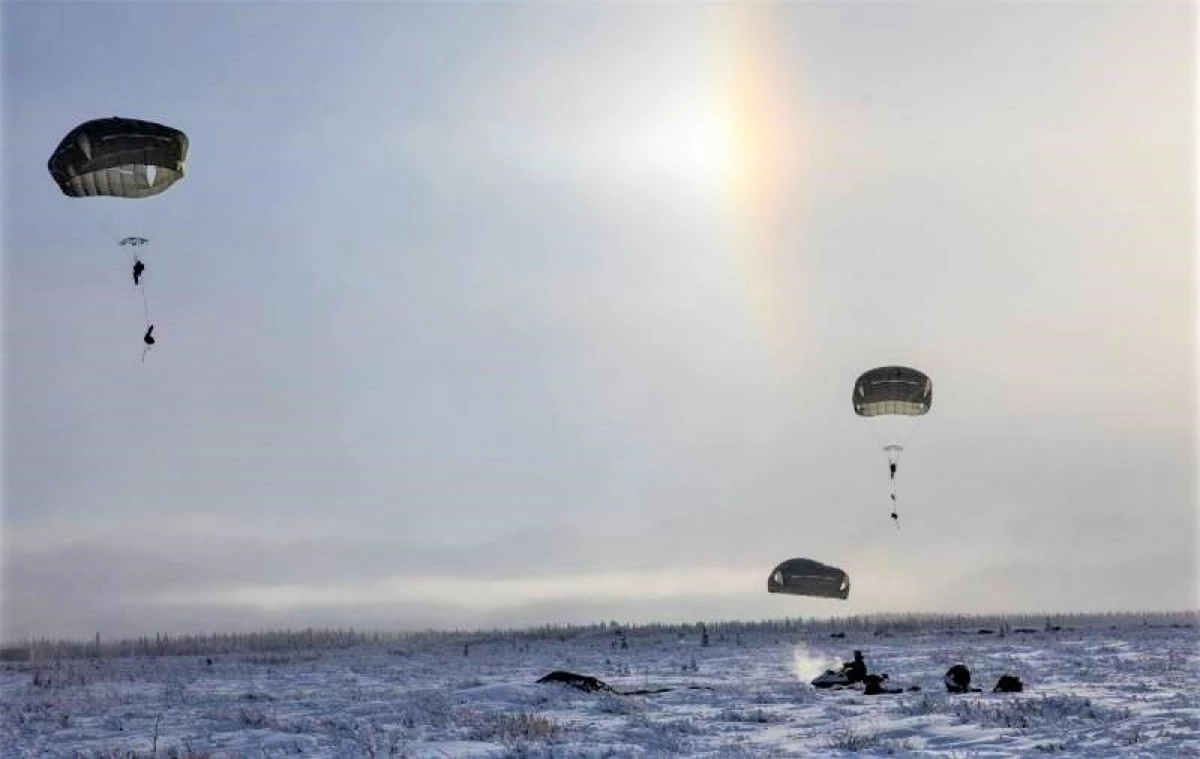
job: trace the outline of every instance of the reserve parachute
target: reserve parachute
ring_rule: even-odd
[[[932,383],[929,377],[921,371],[906,366],[881,366],[867,371],[860,375],[853,386],[852,403],[856,414],[867,419],[873,436],[888,457],[892,507],[891,517],[898,523],[897,501],[895,483],[900,454],[915,430],[915,423],[930,410],[932,403]]]
[[[768,592],[817,597],[843,599],[848,598],[850,587],[849,577],[843,570],[808,558],[793,558],[779,564],[768,576],[767,588]]]

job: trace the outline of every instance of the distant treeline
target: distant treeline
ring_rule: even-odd
[[[239,654],[303,650],[329,650],[377,644],[418,648],[440,645],[503,643],[519,645],[620,635],[624,639],[700,636],[718,643],[776,635],[867,633],[877,635],[933,633],[952,631],[973,633],[1052,632],[1102,628],[1167,627],[1200,627],[1200,611],[1178,612],[1147,611],[1143,612],[979,614],[891,613],[837,617],[804,617],[751,621],[714,621],[687,623],[624,624],[614,621],[583,625],[551,624],[521,629],[392,631],[341,629],[268,630],[259,632],[173,635],[163,633],[120,640],[102,640],[98,633],[91,641],[36,639],[0,646],[0,661],[42,661],[55,658],[96,658]]]

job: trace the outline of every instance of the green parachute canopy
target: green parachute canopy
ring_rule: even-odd
[[[886,415],[917,416],[926,414],[930,409],[932,402],[932,384],[930,378],[918,370],[902,366],[884,366],[865,371],[855,382],[852,400],[855,413],[860,416],[871,417]]]
[[[147,121],[117,117],[87,121],[72,129],[60,142],[48,161],[49,172],[63,194],[72,197],[107,196],[125,198],[144,198],[162,193],[183,177],[189,142],[186,134],[175,128]]]
[[[846,599],[849,595],[850,583],[848,575],[841,569],[806,558],[793,558],[779,564],[768,576],[767,592],[830,598]]]

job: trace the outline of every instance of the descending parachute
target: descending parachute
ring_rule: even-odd
[[[72,129],[60,142],[48,161],[49,172],[63,193],[72,197],[107,196],[125,198],[144,198],[162,193],[183,177],[188,148],[188,137],[180,130],[153,122],[116,117],[87,121]]]
[[[768,577],[767,592],[830,598],[846,599],[849,595],[850,583],[848,575],[841,569],[806,558],[793,558],[779,564]]]
[[[866,371],[856,380],[852,396],[853,407],[857,415],[868,418],[871,423],[872,433],[888,456],[890,480],[892,484],[891,499],[893,503],[892,518],[897,521],[895,478],[900,454],[914,430],[914,422],[929,411],[932,403],[932,383],[929,377],[917,369],[901,366],[883,366]]]
[[[162,193],[183,178],[189,143],[186,133],[172,127],[137,119],[110,117],[85,122],[66,133],[48,160],[49,173],[63,194],[75,198],[107,197],[129,199],[148,198]],[[147,331],[144,337],[143,357],[154,341],[150,336],[153,330],[142,275],[146,267],[139,254],[135,253],[131,258],[134,284],[141,296]],[[146,237],[132,235],[121,238],[118,245],[138,251],[149,241]]]

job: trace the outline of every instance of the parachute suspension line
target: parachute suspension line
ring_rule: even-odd
[[[903,449],[902,445],[892,444],[884,446],[884,449],[888,455],[890,488],[891,510],[890,516],[895,524],[897,529],[899,529],[899,522],[898,507],[896,489],[896,475],[898,467],[898,460]]]
[[[142,246],[150,241],[143,237],[124,237],[119,244],[123,247],[130,246],[129,265],[134,279],[135,287],[138,291],[142,302],[145,330],[143,338],[144,345],[140,360],[144,363],[147,353],[153,345],[152,334],[153,326],[149,313],[148,298],[145,285],[142,278],[145,267],[137,251]]]
[[[143,307],[143,312],[145,321],[147,328],[150,326],[151,322],[149,315],[148,302],[146,292],[144,285],[139,285],[138,288],[140,290]]]

